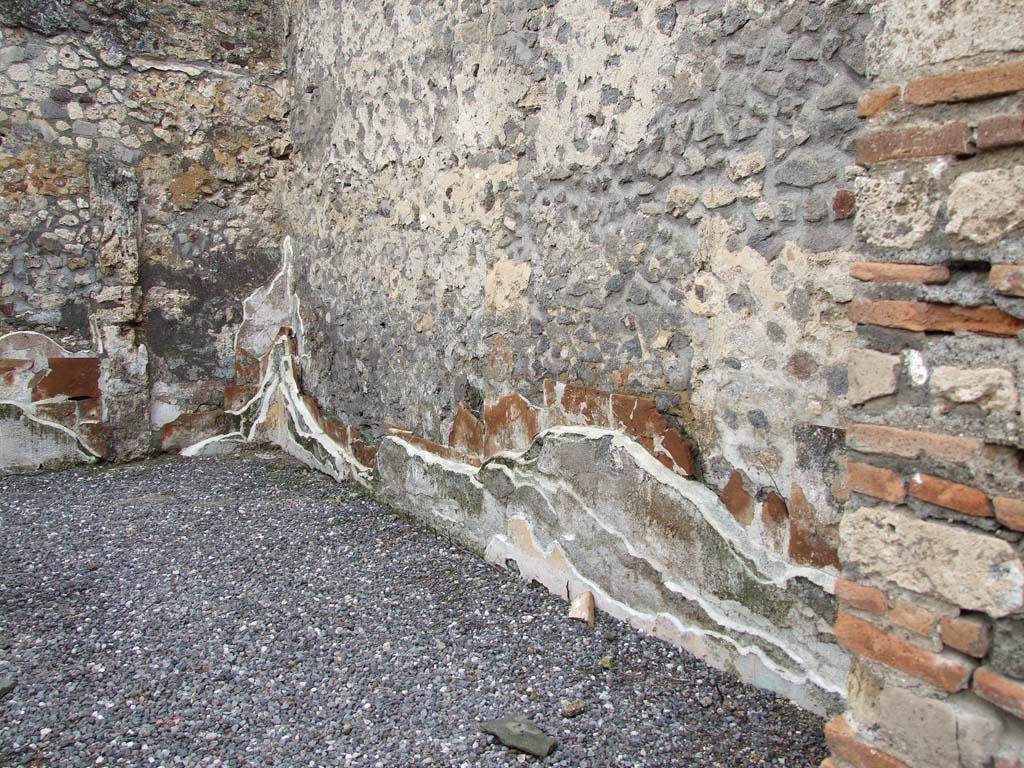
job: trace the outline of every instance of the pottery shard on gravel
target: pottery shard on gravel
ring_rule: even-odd
[[[595,600],[592,592],[586,591],[579,595],[572,601],[569,613],[569,618],[587,623],[592,629],[595,625]]]
[[[551,754],[557,746],[557,741],[543,732],[537,725],[523,715],[515,714],[498,719],[484,722],[480,724],[480,730],[496,737],[506,746],[539,757],[544,757]]]

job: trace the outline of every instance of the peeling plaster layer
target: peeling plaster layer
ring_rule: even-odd
[[[525,578],[537,580],[554,593],[567,598],[591,589],[601,609],[656,635],[756,685],[774,691],[818,712],[831,711],[845,695],[846,655],[836,644],[819,639],[830,635],[832,578],[820,570],[794,567],[772,553],[753,548],[718,499],[699,483],[688,481],[662,467],[636,443],[620,433],[600,429],[555,427],[543,433],[527,452],[497,455],[478,470],[432,454],[395,437],[384,440],[377,457],[383,498],[501,566],[515,566]]]
[[[260,381],[251,399],[229,415],[237,422],[233,432],[195,445],[182,453],[192,456],[231,451],[244,442],[269,442],[335,478],[374,485],[384,500],[503,567],[515,566],[522,575],[567,598],[588,589],[596,594],[598,607],[749,681],[822,713],[836,708],[845,695],[846,654],[832,639],[834,576],[830,570],[797,565],[749,534],[711,489],[668,468],[625,432],[589,426],[552,426],[543,430],[526,450],[498,452],[479,468],[431,451],[397,435],[381,442],[376,459],[376,477],[342,442],[345,433],[326,424],[314,401],[303,393],[298,382],[302,331],[294,281],[292,243],[285,241],[280,272],[245,301],[245,317],[235,341],[240,354],[245,353]],[[555,383],[555,393],[561,401],[565,384]]]
[[[72,430],[59,424],[38,418],[30,413],[22,404],[9,401],[0,401],[0,471],[35,469],[58,466],[70,463],[93,463],[97,458]]]
[[[326,434],[299,390],[290,347],[291,341],[287,336],[280,336],[270,349],[266,369],[257,394],[238,411],[228,413],[238,419],[238,428],[230,433],[205,440],[182,451],[183,456],[205,456],[231,451],[239,442],[268,442],[274,444],[312,468],[322,471],[339,481],[353,480],[364,485],[368,483],[369,470],[340,445]]]

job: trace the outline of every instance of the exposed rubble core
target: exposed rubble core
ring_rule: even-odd
[[[142,456],[157,449],[207,457],[270,442],[338,480],[353,481],[499,565],[514,568],[569,601],[590,592],[598,608],[829,716],[827,768],[874,766],[1017,768],[1024,762],[1024,420],[1020,390],[1024,367],[1024,4],[1019,0],[642,0],[461,0],[454,2],[121,3],[0,2],[0,330],[0,462],[11,468]]]

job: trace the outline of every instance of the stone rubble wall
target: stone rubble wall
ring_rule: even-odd
[[[288,51],[294,146],[285,204],[290,210],[303,389],[334,422],[358,428],[364,441],[395,435],[450,450],[452,436],[485,434],[476,462],[503,450],[525,451],[546,427],[567,424],[619,430],[627,425],[615,403],[641,402],[663,422],[630,435],[720,496],[752,545],[831,577],[838,571],[838,524],[846,500],[841,413],[847,388],[845,354],[853,339],[846,308],[852,298],[854,147],[857,96],[865,89],[865,40],[873,23],[867,2],[611,2],[564,0],[556,3],[491,2],[359,4],[295,2]]]
[[[221,3],[207,11],[185,2],[67,3],[0,3],[0,332],[38,331],[78,354],[90,354],[101,359],[101,422],[108,436],[104,456],[128,458],[147,454],[164,442],[173,447],[178,420],[221,410],[224,384],[234,376],[233,336],[241,320],[241,299],[274,271],[282,231],[276,194],[288,149],[285,93],[280,64],[283,15],[274,3]],[[59,422],[86,437],[67,413]]]
[[[187,456],[225,455],[246,443],[271,443],[335,479],[357,481],[385,501],[499,565],[539,582],[566,599],[588,589],[597,595],[598,607],[744,678],[819,712],[836,712],[844,698],[848,655],[833,641],[829,628],[834,619],[833,576],[821,569],[793,564],[777,550],[754,540],[721,499],[693,477],[688,454],[675,452],[676,443],[653,401],[549,383],[546,407],[536,407],[517,394],[503,399],[482,423],[467,409],[461,409],[446,446],[397,428],[377,446],[367,444],[359,430],[325,418],[314,399],[302,392],[300,331],[279,322],[296,315],[295,298],[286,288],[291,284],[291,246],[286,240],[283,266],[273,280],[246,301],[246,318],[238,338],[240,359],[251,359],[259,380],[229,387],[229,425],[224,434],[198,442],[182,451]],[[784,531],[775,527],[773,540],[784,538]]]
[[[541,406],[547,381],[650,399],[693,448],[697,476],[730,499],[739,520],[755,527],[782,515],[795,532],[784,544],[798,561],[835,567],[840,510],[843,506],[841,409],[846,390],[845,353],[853,338],[845,309],[852,296],[852,172],[857,96],[864,88],[865,39],[872,22],[867,3],[849,2],[561,2],[358,3],[293,3],[288,68],[292,83],[293,165],[286,196],[296,254],[296,289],[302,304],[303,379],[309,393],[336,419],[382,437],[389,423],[442,444],[463,408],[484,419],[486,408],[515,393]]]
[[[0,1],[0,467],[133,457],[158,448],[202,456],[269,441],[339,480],[352,480],[495,562],[570,598],[589,588],[601,608],[751,681],[829,715],[827,768],[1019,768],[1024,762],[1024,431],[1019,383],[1024,372],[1024,0],[463,0],[441,3],[320,0],[187,2]]]

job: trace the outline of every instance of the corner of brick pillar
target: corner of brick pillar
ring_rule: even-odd
[[[863,253],[851,269],[856,291],[849,313],[857,332],[848,360],[849,394],[847,439],[849,502],[840,527],[841,577],[835,586],[839,609],[833,631],[852,657],[846,711],[829,722],[824,732],[832,754],[820,768],[1024,767],[1024,565],[1019,547],[1024,526],[1024,484],[1018,459],[1024,446],[1020,392],[1024,322],[1024,231],[1024,120],[1001,97],[1024,91],[1024,57],[1009,54],[998,60],[911,72],[901,61],[902,80],[880,84],[860,98],[860,115],[867,121],[858,142],[857,229]]]

